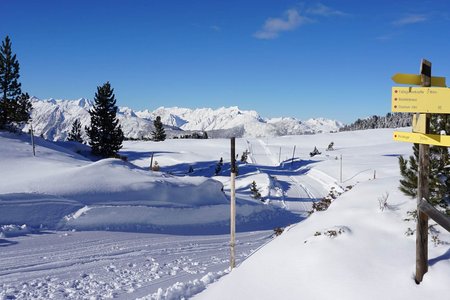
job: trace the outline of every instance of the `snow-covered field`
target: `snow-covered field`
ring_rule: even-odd
[[[450,292],[450,234],[438,226],[433,226],[429,245],[430,269],[420,287],[413,283],[415,236],[405,234],[415,227],[414,221],[405,221],[416,202],[398,192],[398,156],[411,154],[411,144],[393,142],[391,128],[364,131],[270,138],[237,139],[236,151],[240,156],[245,150],[249,151],[248,163],[240,163],[236,185],[237,197],[238,262],[242,263],[228,275],[228,254],[230,141],[225,139],[203,140],[167,140],[163,142],[126,142],[121,152],[128,160],[107,159],[93,162],[80,155],[87,151],[86,147],[71,143],[55,143],[37,139],[36,157],[32,156],[28,137],[0,133],[0,239],[0,299],[100,299],[107,298],[130,299],[177,299],[188,298],[206,289],[195,297],[202,299],[370,299],[383,297],[389,299],[437,299]],[[331,193],[337,196],[328,210],[314,213],[308,217],[314,203]],[[252,199],[249,187],[254,180],[257,184],[263,199]],[[162,172],[148,171],[152,153]],[[383,212],[379,208],[378,199],[388,194],[388,206]],[[285,233],[275,239],[272,234],[275,227],[286,227]],[[218,176],[214,176],[216,165],[222,156],[224,164]],[[315,146],[323,153],[311,158],[309,154]],[[335,151],[324,151],[333,140]]]

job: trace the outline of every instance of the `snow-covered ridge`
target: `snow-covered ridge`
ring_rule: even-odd
[[[180,135],[179,129],[186,131],[209,131],[211,137],[226,137],[233,135],[240,137],[257,137],[291,135],[307,134],[338,131],[343,124],[337,121],[321,118],[304,121],[289,117],[268,119],[261,117],[255,110],[241,110],[236,106],[231,107],[222,107],[217,109],[207,108],[192,109],[175,107],[170,108],[160,107],[153,111],[146,110],[136,111],[127,107],[119,107],[117,115],[126,137],[135,138],[150,137],[153,129],[153,120],[160,115],[162,122],[167,126],[166,131],[169,137]],[[73,122],[78,118],[83,126],[88,126],[90,121],[89,110],[94,103],[90,100],[82,98],[77,100],[60,100],[50,99],[42,100],[32,97],[33,108],[32,115],[33,126],[36,134],[51,140],[64,140],[70,131]],[[23,130],[29,130],[28,125]]]

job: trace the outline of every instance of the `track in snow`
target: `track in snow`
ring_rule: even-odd
[[[8,238],[11,244],[1,248],[2,258],[0,262],[0,299],[65,299],[101,299],[113,297],[119,299],[133,299],[154,294],[160,287],[163,291],[178,282],[186,283],[203,277],[209,273],[211,277],[220,277],[221,271],[228,269],[229,259],[229,235],[203,236],[178,236],[155,234],[112,232],[50,232],[45,234]],[[237,233],[236,257],[238,264],[271,239],[272,231]]]
[[[279,206],[291,211],[305,216],[311,210],[313,202],[327,195],[329,191],[327,183],[311,174],[309,166],[300,164],[299,168],[291,170],[287,167],[280,166],[278,159],[270,150],[264,141],[260,139],[247,141],[251,150],[251,162],[256,165],[259,170],[268,174],[276,180],[276,185],[282,188],[283,192],[283,197],[282,202]]]

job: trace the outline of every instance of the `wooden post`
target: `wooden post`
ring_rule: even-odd
[[[153,168],[153,158],[154,154],[153,151],[151,155],[150,169],[152,172]]]
[[[343,169],[342,164],[342,159],[343,161],[342,157],[342,153],[340,156],[340,183],[344,182],[343,181],[342,174],[342,167]]]
[[[236,197],[235,190],[236,166],[235,145],[235,137],[232,137],[231,140],[231,199],[230,204],[231,208],[230,213],[230,266],[232,270],[235,266],[235,222],[236,212],[235,201]]]
[[[416,243],[416,268],[415,281],[418,285],[422,280],[424,275],[428,270],[428,216],[418,208],[422,200],[429,201],[429,171],[430,167],[429,150],[429,145],[425,144],[419,144],[418,179],[417,202],[417,214]],[[427,87],[431,86],[431,63],[423,58],[421,66],[421,76],[422,86]],[[430,118],[430,114],[426,114],[426,128],[425,133],[429,133]]]
[[[281,162],[281,147],[280,145],[279,154],[279,165]]]
[[[33,156],[35,156],[35,148],[34,137],[34,133],[32,123],[30,123],[31,140],[32,146]]]
[[[295,154],[296,146],[294,145],[292,158],[291,163],[291,168],[292,170],[294,158]]]

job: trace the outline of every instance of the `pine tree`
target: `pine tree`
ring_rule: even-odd
[[[241,158],[241,162],[246,163],[247,163],[248,155],[248,150],[245,150],[242,155]]]
[[[83,143],[84,142],[82,137],[81,130],[81,124],[79,120],[80,119],[77,119],[73,122],[71,131],[68,135],[67,140],[70,141],[75,141],[81,143]]]
[[[252,197],[255,199],[260,199],[261,197],[261,195],[255,181],[253,181],[251,185],[250,190],[252,194]]]
[[[21,125],[29,120],[31,108],[32,108],[29,95],[21,92],[21,84],[19,81],[19,63],[15,54],[12,53],[10,38],[7,35],[0,48],[0,125],[0,129],[8,127],[13,128],[17,125]]]
[[[450,155],[447,147],[431,146],[429,147],[430,155],[430,164],[429,183],[430,193],[429,202],[433,205],[438,206],[446,210],[450,213],[449,207],[450,179],[447,166],[450,164]],[[402,157],[399,157],[399,161],[400,173],[402,177],[399,188],[404,194],[413,198],[417,197],[418,173],[418,167],[419,145],[414,143],[413,148],[413,155],[406,159]],[[435,134],[444,131],[449,132],[450,127],[450,123],[446,116],[440,115],[432,115],[430,122],[430,132]]]
[[[152,139],[155,141],[164,141],[166,138],[165,130],[161,121],[161,117],[159,116],[158,115],[154,121],[154,125],[155,129],[156,130],[152,131]]]
[[[413,155],[409,157],[409,160],[408,160],[401,156],[399,156],[399,160],[400,174],[404,178],[400,180],[400,185],[399,189],[406,195],[412,197],[417,197],[418,170],[418,166],[417,162],[418,160],[419,144],[413,144]]]
[[[113,157],[117,156],[117,152],[122,148],[122,144],[124,137],[119,121],[116,117],[117,109],[115,96],[109,82],[108,82],[101,86],[97,87],[97,91],[95,95],[95,101],[93,109],[89,111],[91,118],[91,126],[85,128],[90,140],[89,143],[92,149],[92,153],[104,157]]]
[[[219,175],[222,169],[223,163],[223,158],[221,157],[219,162],[216,164],[215,173],[216,176]]]

